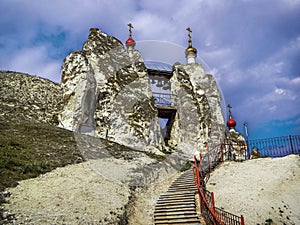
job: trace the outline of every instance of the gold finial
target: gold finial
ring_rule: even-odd
[[[129,37],[132,38],[132,28],[134,28],[132,24],[130,23],[128,24],[129,30]]]
[[[191,58],[188,61],[188,63],[193,62],[195,62],[195,58],[197,54],[197,49],[192,46],[191,33],[192,31],[190,27],[189,26],[186,30],[188,31],[188,47],[185,52],[187,58]]]
[[[190,27],[189,26],[186,30],[188,31],[188,39],[189,47],[193,47],[192,46],[191,33],[192,31]]]
[[[232,106],[229,104],[227,106],[230,118],[232,118],[232,114],[231,111]]]

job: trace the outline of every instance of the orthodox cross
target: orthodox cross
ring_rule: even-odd
[[[232,107],[229,103],[227,106],[230,117],[232,117],[231,109]]]
[[[133,27],[131,23],[128,24],[129,30],[129,37],[132,38],[132,29]]]
[[[188,38],[189,46],[192,46],[191,35],[192,30],[191,29],[189,26],[186,30],[188,31]]]

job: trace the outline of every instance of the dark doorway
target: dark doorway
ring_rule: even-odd
[[[174,107],[159,106],[157,107],[158,111],[158,117],[160,121],[161,129],[162,134],[166,145],[168,145],[168,140],[170,140],[170,137],[173,124],[175,119],[176,113],[176,108]]]

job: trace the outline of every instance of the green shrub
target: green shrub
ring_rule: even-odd
[[[191,169],[192,165],[193,165],[191,161],[187,161],[184,166],[180,169],[180,172],[183,172],[188,170]]]

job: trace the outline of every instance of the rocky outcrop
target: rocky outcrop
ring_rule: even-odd
[[[172,123],[172,127],[167,128],[172,131],[168,135],[169,140],[165,141],[158,121],[159,109],[155,104],[149,81],[147,69],[139,52],[133,49],[128,52],[119,40],[106,34],[95,28],[90,28],[90,34],[81,51],[76,51],[67,56],[62,67],[62,81],[64,108],[59,118],[61,127],[81,133],[103,138],[112,141],[134,148],[146,151],[165,148],[165,143],[172,148],[181,150],[191,156],[196,150],[205,151],[207,142],[211,145],[217,144],[224,139],[225,125],[221,109],[222,96],[213,76],[205,73],[200,64],[196,63],[191,63],[183,65],[174,65],[173,76],[171,80],[171,93],[176,97],[172,103],[176,112],[175,119]]]
[[[160,133],[160,128],[158,122],[157,114],[149,84],[146,69],[139,54],[135,51],[131,58],[120,41],[108,35],[103,33],[96,28],[92,28],[89,36],[83,47],[82,51],[73,52],[66,58],[62,67],[62,87],[64,91],[63,97],[64,101],[64,109],[60,116],[60,126],[81,133],[83,133],[103,138],[138,149],[144,149],[152,146],[161,149],[165,146]]]
[[[190,153],[195,152],[196,149],[202,152],[206,152],[206,144],[210,144],[210,146],[217,144],[224,139],[225,129],[224,122],[224,118],[221,110],[222,98],[215,80],[213,76],[205,73],[200,64],[196,63],[181,65],[180,64],[174,65],[173,76],[171,80],[172,86],[172,94],[177,95],[177,101],[174,103],[177,108],[177,115],[174,128],[172,131],[171,138],[169,142],[171,145],[175,145],[180,149],[189,149]]]
[[[106,139],[126,146],[145,151],[155,151],[165,149],[165,143],[158,120],[158,109],[155,104],[149,81],[147,69],[139,52],[135,50],[129,54],[120,41],[102,32],[98,29],[92,27],[90,34],[81,51],[72,52],[66,58],[62,66],[62,76],[61,85],[52,82],[41,78],[10,72],[1,72],[1,114],[10,121],[10,114],[17,115],[18,119],[23,118],[59,126],[72,131]],[[193,154],[196,150],[205,151],[207,142],[211,145],[218,143],[224,139],[225,128],[221,108],[222,97],[213,76],[205,73],[200,64],[196,63],[178,64],[173,66],[173,75],[171,79],[171,93],[176,97],[171,105],[175,107],[176,114],[170,130],[169,139],[166,144],[175,149],[179,149],[188,154]]]
[[[158,186],[176,174],[191,158],[195,151],[205,151],[204,145],[219,143],[224,137],[225,125],[221,110],[222,98],[213,76],[206,74],[200,64],[194,63],[183,65],[175,65],[171,82],[171,92],[175,97],[172,104],[175,116],[167,144],[177,150],[172,154],[163,156],[159,150],[166,148],[159,122],[159,107],[155,104],[153,95],[150,87],[147,69],[138,51],[134,50],[129,54],[119,40],[104,33],[93,27],[81,51],[72,52],[66,58],[62,66],[61,86],[45,79],[26,75],[8,72],[3,72],[0,77],[1,118],[9,121],[25,119],[55,125],[73,131],[77,147],[85,160],[91,160],[85,164],[67,168],[67,175],[64,177],[64,171],[59,169],[49,175],[49,183],[39,195],[25,183],[25,190],[37,198],[36,210],[28,212],[28,197],[20,194],[20,202],[27,202],[26,206],[16,213],[21,221],[27,218],[34,224],[55,218],[63,222],[67,218],[73,222],[77,220],[83,223],[102,222],[120,223],[123,219],[127,220],[127,213],[138,213],[146,207],[137,208],[133,205],[129,207],[132,202],[133,190],[141,188],[143,198],[151,196],[151,201],[146,200],[147,216],[152,215],[156,199],[154,199]],[[86,201],[83,197],[87,196],[89,205],[95,200],[96,206],[92,210],[90,217],[84,218],[86,210],[70,199],[75,199],[82,194],[82,202]],[[61,195],[51,196],[60,192],[60,188],[64,188],[61,184],[73,178],[75,179],[65,192],[64,202]],[[43,194],[50,192],[50,198],[56,200],[51,203],[44,201],[51,211],[43,211],[40,200],[47,197]],[[48,176],[38,178],[34,185],[38,190]],[[55,217],[73,203],[74,208],[65,211],[63,217]],[[104,203],[102,214],[98,214],[100,203]],[[115,206],[111,207],[111,201],[120,200]],[[17,201],[12,204],[12,214],[16,208]],[[112,192],[113,199],[108,199],[107,195]],[[53,178],[58,179],[57,183],[53,185]],[[83,186],[77,186],[79,181]],[[82,166],[83,173],[79,174]]]
[[[258,148],[254,146],[252,149],[250,158],[253,159],[261,158],[261,153],[260,155],[259,149],[256,149]]]
[[[241,133],[236,131],[233,129],[231,129],[230,132],[226,132],[226,143],[224,155],[225,155],[225,159],[230,160],[245,160],[246,158],[247,143],[246,143],[245,139]]]
[[[31,120],[37,122],[43,122],[54,125],[58,125],[58,115],[62,108],[62,90],[60,85],[48,80],[39,77],[31,76],[27,74],[6,71],[2,71],[0,74],[0,115],[1,119],[8,121]]]

